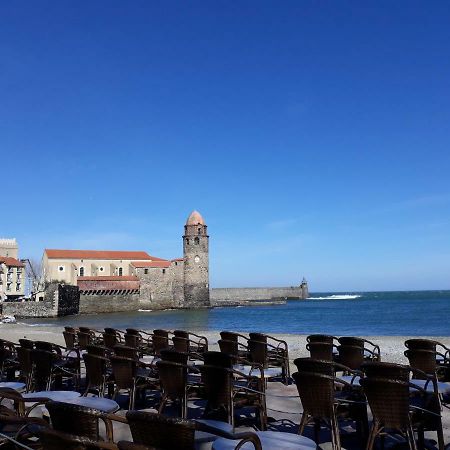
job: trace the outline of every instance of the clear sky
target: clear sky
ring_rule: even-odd
[[[450,3],[446,1],[168,1],[26,1],[0,2],[0,155],[2,203],[0,210],[0,236],[18,238],[22,257],[40,257],[44,248],[76,248],[146,250],[153,255],[170,258],[181,256],[183,224],[191,210],[199,209],[210,228],[211,286],[294,285],[306,276],[313,291],[331,291],[450,288]]]

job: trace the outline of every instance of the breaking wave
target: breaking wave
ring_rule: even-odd
[[[335,294],[337,295],[333,295],[322,297],[309,297],[306,299],[311,300],[341,300],[356,299],[362,297],[362,295],[352,294],[353,295],[347,294]]]

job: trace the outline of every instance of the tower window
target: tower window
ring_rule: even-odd
[[[85,272],[84,271],[84,267],[80,267],[79,272],[79,276],[82,277],[83,277]]]
[[[196,245],[197,244],[198,246],[199,242],[199,238],[197,237],[196,236],[194,241]]]
[[[201,232],[201,228],[198,228],[198,233],[200,236]]]
[[[189,245],[190,241],[189,242],[189,238],[186,239],[186,244]]]
[[[162,269],[162,273],[165,274],[166,273],[166,269]]]
[[[118,271],[118,275],[121,276],[123,275],[123,269],[121,266]]]
[[[148,274],[148,270],[146,267],[144,270],[144,274],[148,275],[146,274]]]

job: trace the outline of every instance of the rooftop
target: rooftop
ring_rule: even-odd
[[[189,216],[186,222],[186,225],[205,225],[205,222],[202,216],[198,211],[194,210]]]
[[[22,262],[14,258],[10,257],[0,256],[0,263],[3,263],[8,266],[17,267],[25,267],[25,264]]]
[[[46,249],[44,251],[49,259],[87,259],[110,260],[154,260],[159,261],[163,259],[154,257],[143,251],[114,251],[92,250],[73,250],[51,249]]]

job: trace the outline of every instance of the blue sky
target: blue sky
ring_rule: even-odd
[[[270,1],[167,1],[88,1],[30,1],[2,2],[0,9],[0,147],[2,165],[19,168],[13,177],[2,170],[3,200],[0,212],[0,235],[19,239],[22,257],[40,257],[44,248],[136,249],[167,258],[180,256],[183,224],[190,211],[197,208],[207,220],[211,237],[211,286],[294,285],[306,276],[313,291],[331,291],[450,288],[450,2]]]

